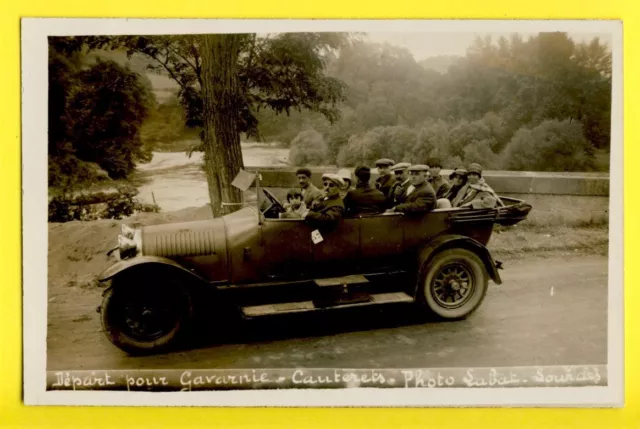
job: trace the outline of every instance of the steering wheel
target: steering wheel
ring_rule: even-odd
[[[271,204],[271,207],[264,211],[267,212],[274,211],[276,214],[285,212],[285,210],[283,206],[279,201],[271,192],[266,189],[262,188],[263,192]]]

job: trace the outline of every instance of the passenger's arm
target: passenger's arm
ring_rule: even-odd
[[[399,211],[405,213],[424,211],[432,210],[435,206],[436,202],[435,195],[431,193],[422,192],[417,195],[417,199],[414,201],[397,205],[394,209],[394,211]]]
[[[305,215],[305,220],[325,222],[330,222],[339,220],[342,216],[344,211],[343,207],[339,206],[332,206],[324,213],[310,211]]]

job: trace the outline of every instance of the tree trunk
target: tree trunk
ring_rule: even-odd
[[[204,125],[205,171],[209,188],[210,204],[215,218],[239,209],[243,200],[242,192],[230,184],[243,166],[238,125],[240,92],[237,74],[237,62],[241,36],[230,34],[216,34],[214,35],[205,35],[202,53],[202,90]],[[234,205],[225,205],[221,203],[229,203]]]

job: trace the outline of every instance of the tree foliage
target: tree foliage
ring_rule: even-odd
[[[64,42],[50,44],[49,67],[50,76],[49,87],[49,174],[50,186],[68,188],[79,182],[97,180],[103,178],[122,178],[132,172],[137,162],[144,162],[150,160],[151,152],[142,144],[139,131],[154,101],[149,82],[139,75],[111,61],[99,61],[88,64],[82,51]]]

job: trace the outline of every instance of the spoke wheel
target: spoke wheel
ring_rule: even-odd
[[[428,260],[423,262],[420,272],[418,288],[419,296],[419,302],[431,313],[441,318],[452,320],[465,318],[474,312],[479,306],[483,300],[488,286],[488,276],[483,262],[477,254],[469,250],[460,248],[442,250]]]
[[[466,301],[472,297],[474,284],[472,272],[463,264],[457,263],[453,263],[443,267],[434,277],[433,284],[431,291],[435,300],[443,307],[448,308],[457,308],[463,305]]]

